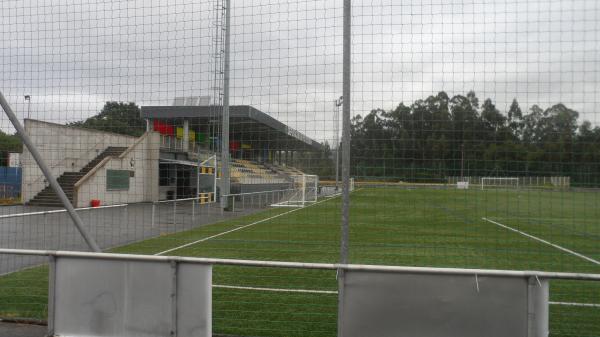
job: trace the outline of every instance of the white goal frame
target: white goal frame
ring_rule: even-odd
[[[289,191],[284,201],[273,204],[274,207],[304,207],[308,205],[316,203],[318,199],[319,176],[315,175],[294,175],[289,177],[292,179],[292,187]]]
[[[518,189],[519,187],[519,178],[517,177],[482,177],[481,180],[481,189],[484,190],[486,186],[487,187],[500,188],[508,188],[513,187]],[[501,182],[498,184],[486,184],[485,182],[490,180],[493,181]],[[516,182],[516,184],[512,185],[508,183],[501,183],[504,182],[511,182],[509,181]]]

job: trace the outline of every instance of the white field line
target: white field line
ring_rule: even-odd
[[[548,303],[551,305],[571,306],[580,307],[585,307],[600,308],[600,304],[588,303],[583,303],[563,302],[552,302],[552,301]]]
[[[304,289],[286,289],[272,288],[250,287],[240,286],[222,285],[218,285],[216,284],[211,286],[214,288],[222,288],[227,289],[246,290],[257,291],[272,292],[295,293],[317,294],[321,294],[336,295],[339,293],[336,291],[314,290]]]
[[[332,295],[338,295],[338,291],[317,290],[303,289],[292,289],[270,288],[254,287],[242,286],[220,285],[215,284],[211,286],[214,288],[255,291],[270,292],[293,293],[313,294]],[[590,303],[564,302],[557,302],[549,301],[549,305],[565,306],[582,307],[600,308],[600,304]]]
[[[594,222],[597,220],[589,219],[574,219],[571,217],[563,217],[549,218],[530,216],[510,216],[506,217],[500,216],[495,216],[496,219],[509,220],[513,219],[514,220],[526,220],[547,221],[553,221],[551,222],[570,220],[575,221],[590,222]]]
[[[491,223],[506,229],[522,235],[529,238],[545,244],[572,255],[573,255],[587,261],[600,266],[600,261],[594,259],[584,255],[545,240],[527,233],[508,226],[484,217],[483,216],[483,220]]]
[[[184,248],[203,242],[237,231],[271,220],[294,212],[314,206],[327,201],[331,200],[331,198],[323,200],[302,208],[298,208],[285,212],[276,215],[268,218],[264,219],[242,226],[223,232],[207,237],[176,247],[154,254],[157,256],[162,255]]]

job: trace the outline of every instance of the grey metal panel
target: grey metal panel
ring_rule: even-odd
[[[98,336],[149,337],[170,336],[172,327],[171,295],[173,290],[173,269],[168,261],[153,262],[139,261],[115,261],[96,259],[61,257],[56,261],[55,299],[55,318],[54,325],[55,333],[60,336]],[[185,287],[177,292],[182,301],[182,307],[176,309],[182,318],[177,320],[185,324],[181,331],[186,331],[203,321],[199,315],[206,315],[210,318],[210,297],[201,299],[202,294],[210,294],[210,266],[198,265],[191,267],[186,265],[177,279],[177,285]],[[190,323],[186,318],[186,310],[192,310],[198,322]],[[204,289],[195,289],[192,295],[185,293],[191,289],[190,284],[194,284]],[[185,277],[198,277],[200,280],[186,280]],[[192,336],[211,336],[209,332],[205,334],[195,334]],[[187,336],[183,332],[179,336]]]
[[[547,293],[542,290],[528,294],[528,280],[524,278],[487,276],[478,277],[467,275],[439,275],[429,274],[346,271],[343,293],[341,315],[341,337],[360,337],[367,336],[390,337],[414,336],[425,337],[524,337],[528,336],[528,310],[529,296],[539,296]],[[548,306],[546,297],[536,301],[536,311]],[[535,321],[547,322],[547,311],[535,314]],[[534,336],[543,336],[542,330]]]
[[[549,284],[548,280],[541,280],[536,277],[530,277],[530,287],[529,289],[531,302],[533,311],[530,317],[530,336],[537,337],[545,337],[549,336]]]
[[[200,265],[196,264],[180,263],[178,273],[178,313],[177,315],[178,337],[192,337],[211,336],[212,332],[212,266],[208,265]]]

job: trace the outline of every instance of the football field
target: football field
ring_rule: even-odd
[[[350,241],[350,263],[363,264],[497,269],[600,273],[600,193],[595,191],[556,191],[544,189],[482,189],[459,190],[436,187],[380,187],[358,189],[351,194]],[[337,284],[335,272],[299,269],[285,269],[227,266],[215,266],[213,274],[213,329],[215,333],[238,336],[336,336]],[[255,260],[334,263],[339,259],[340,197],[322,199],[304,208],[275,208],[178,233],[165,235],[115,249],[119,253],[187,256]],[[552,336],[600,336],[600,283],[552,280],[550,290],[550,328]],[[46,310],[47,268],[39,267],[0,277],[0,316],[44,319]]]

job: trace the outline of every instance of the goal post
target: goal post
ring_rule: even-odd
[[[295,184],[294,189],[298,189],[301,193],[301,201],[304,205],[304,203],[310,203],[317,202],[318,196],[318,184],[319,180],[317,175],[302,175],[293,177]]]
[[[519,188],[519,178],[515,177],[481,177],[481,189],[483,190],[487,188]]]
[[[276,207],[302,207],[317,202],[319,192],[318,188],[319,182],[319,177],[316,175],[294,175],[290,176],[291,180],[290,188],[287,192],[285,197],[279,202],[272,205]]]

